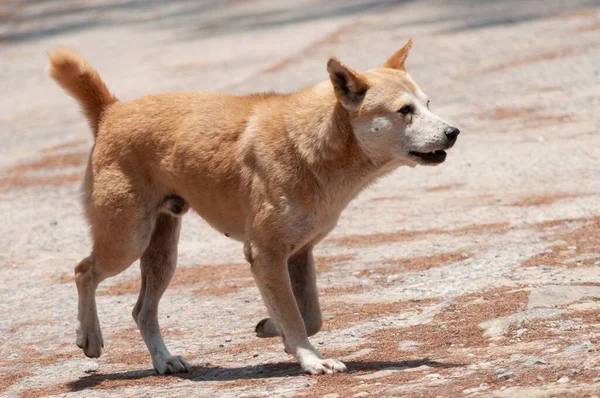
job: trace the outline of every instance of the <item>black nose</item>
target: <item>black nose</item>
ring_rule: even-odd
[[[458,128],[450,126],[450,127],[445,128],[444,132],[446,136],[449,141],[454,141],[460,133],[460,131]]]

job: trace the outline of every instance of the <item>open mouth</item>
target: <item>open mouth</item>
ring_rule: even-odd
[[[426,153],[411,151],[408,153],[413,156],[418,157],[423,163],[428,164],[438,164],[444,162],[447,154],[444,150],[439,150],[431,152]]]

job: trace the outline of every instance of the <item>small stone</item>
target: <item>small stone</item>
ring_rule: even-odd
[[[339,396],[339,394],[335,393],[331,393],[329,394],[323,395],[322,398],[338,398]]]
[[[307,388],[311,386],[311,384],[307,382],[305,384],[304,382],[304,387]]]
[[[231,342],[232,340],[232,338],[231,337],[227,337],[225,340],[225,342]]]
[[[422,344],[422,343],[414,341],[408,340],[404,341],[399,342],[399,350],[404,351],[414,351],[418,349]]]
[[[489,385],[486,383],[481,383],[479,387],[476,387],[468,389],[463,390],[463,394],[467,395],[474,394],[480,392],[485,391],[489,389]]]
[[[532,357],[527,360],[527,365],[544,364],[546,364],[546,362],[545,360],[540,358]]]
[[[492,371],[497,375],[501,374],[506,373],[506,370],[503,368],[496,368]]]
[[[545,382],[545,378],[543,376],[539,375],[537,376],[536,377],[536,378],[538,381]]]
[[[570,381],[569,377],[565,376],[562,377],[557,380],[557,383],[562,383],[560,384],[568,383]]]
[[[360,392],[354,395],[353,397],[357,398],[368,397],[369,395],[369,393],[364,391],[362,392]]]
[[[576,369],[573,368],[569,370],[570,374],[572,375],[576,375],[580,374],[580,371]]]
[[[518,329],[516,332],[517,336],[521,336],[527,332],[529,330],[525,328],[521,328],[523,329]]]
[[[54,220],[50,222],[50,226],[55,226],[59,223],[55,220]]]
[[[508,380],[514,378],[515,378],[516,375],[514,373],[510,372],[507,372],[503,373],[497,375],[498,379],[504,380]]]
[[[429,374],[424,377],[426,378],[441,378],[443,377],[439,374],[435,373],[431,374]]]
[[[586,340],[582,342],[582,344],[571,346],[568,347],[563,350],[566,352],[570,352],[587,350],[587,349],[592,347],[593,346],[591,342],[588,340]]]
[[[250,299],[245,299],[244,302],[246,303],[250,303],[251,302]]]
[[[223,344],[219,344],[219,347],[222,348],[225,346]]]
[[[19,354],[17,353],[12,353],[9,357],[10,359],[14,359],[19,357]]]
[[[83,371],[86,373],[92,373],[96,372],[99,368],[99,364],[96,362],[86,362],[83,367]]]

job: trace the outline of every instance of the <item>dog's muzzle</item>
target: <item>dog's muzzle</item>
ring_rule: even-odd
[[[443,163],[445,161],[447,154],[444,149],[449,149],[453,147],[457,140],[458,135],[460,134],[460,130],[458,128],[451,126],[444,128],[444,133],[446,137],[447,141],[445,148],[429,152],[410,151],[409,154],[419,159],[422,165],[434,165]]]

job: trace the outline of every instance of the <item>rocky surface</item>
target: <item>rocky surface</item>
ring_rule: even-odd
[[[600,4],[596,1],[322,1],[182,1],[83,0],[75,2],[0,1],[0,210],[0,396],[270,396],[329,397],[408,396],[582,397],[600,395],[600,138]],[[378,66],[411,36],[416,41],[407,66],[439,114],[463,130],[445,165],[435,168],[400,169],[365,192],[345,212],[333,234],[316,250],[325,329],[311,339],[327,355],[345,359],[350,373],[315,377],[303,375],[278,341],[255,339],[252,328],[266,313],[238,244],[214,232],[196,216],[186,216],[180,245],[179,268],[161,304],[160,318],[170,351],[184,356],[194,366],[190,374],[156,377],[146,349],[130,315],[139,286],[138,264],[103,284],[97,294],[106,350],[99,360],[89,360],[75,347],[76,296],[71,267],[89,252],[89,240],[77,196],[92,138],[75,105],[44,74],[46,51],[57,44],[75,47],[91,61],[120,99],[130,99],[143,94],[182,90],[223,90],[238,93],[266,90],[290,91],[326,78],[326,58],[333,54],[358,70]]]

